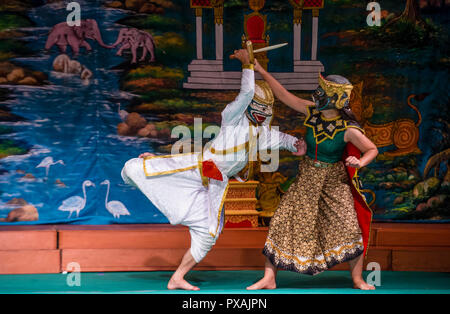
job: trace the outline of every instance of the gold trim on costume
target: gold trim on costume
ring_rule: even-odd
[[[341,118],[341,115],[339,115],[333,118],[326,118],[322,113],[321,115],[321,119],[325,121],[333,121],[337,120]]]
[[[337,256],[341,255],[342,251],[345,250],[350,250],[356,247],[357,246],[364,246],[362,240],[357,242],[353,242],[352,244],[348,245],[343,245],[341,246],[337,249],[331,249],[324,253],[323,256],[323,260],[318,259],[316,258],[312,258],[302,262],[297,256],[284,253],[279,249],[276,246],[271,240],[272,239],[267,238],[266,240],[266,244],[269,244],[277,253],[279,255],[287,259],[294,259],[299,265],[303,266],[308,264],[319,263],[325,263],[325,258],[333,255]]]
[[[230,148],[228,148],[225,150],[217,150],[213,147],[210,148],[211,153],[219,155],[224,155],[238,152],[245,148],[247,151],[249,143],[247,140],[247,142]]]
[[[222,200],[220,205],[220,209],[219,209],[217,225],[216,229],[215,234],[214,234],[210,232],[210,234],[214,239],[216,235],[219,227],[220,225],[220,220],[221,216],[224,206],[225,199],[228,191],[229,185],[229,183],[227,183],[227,185],[223,194]]]
[[[226,216],[238,216],[249,215],[253,215],[257,216],[259,215],[259,211],[255,210],[226,210]]]
[[[304,122],[304,125],[310,127],[313,131],[313,135],[316,140],[316,143],[319,144],[326,140],[328,138],[333,140],[335,136],[338,132],[346,130],[348,126],[346,120],[342,120],[344,121],[344,128],[341,128],[335,127],[331,136],[329,135],[324,131],[322,131],[317,134],[316,135],[315,126],[308,123],[308,121],[311,116],[311,114],[316,115],[320,112],[319,111],[315,109],[313,105],[307,107],[307,114],[306,118]],[[322,135],[325,135],[325,137],[318,141],[317,138]]]
[[[255,137],[253,133],[252,125],[249,122],[249,148],[248,153],[249,151],[248,162],[248,172],[247,181],[249,178],[253,178],[254,170],[254,164],[255,160],[253,160],[255,156],[253,156],[254,152],[255,142],[256,142],[258,138],[257,136]],[[256,159],[258,159],[258,156],[256,156]],[[257,152],[254,153],[258,154]]]
[[[178,157],[176,156],[192,155],[196,153],[183,153],[181,154],[172,155],[152,156],[148,156],[143,158],[143,167],[145,175],[148,177],[156,176],[161,175],[165,175],[174,173],[179,172],[190,170],[198,167],[198,165],[188,167],[184,168],[171,170],[158,172],[152,173],[149,174],[147,171],[145,161],[148,159],[167,158]]]
[[[202,184],[204,187],[208,187],[209,183],[209,178],[204,176],[203,173],[203,153],[200,153],[198,159],[198,166],[202,182]]]
[[[254,71],[254,65],[252,64],[243,64],[242,67],[242,69],[249,69]]]
[[[148,177],[160,176],[164,174],[171,174],[173,173],[185,171],[193,169],[198,168],[198,165],[194,165],[196,166],[192,166],[184,168],[177,169],[164,171],[156,172],[149,174],[147,173],[146,169],[144,169],[145,175]]]
[[[349,125],[348,126],[347,121],[345,121],[346,123],[346,127],[349,128],[355,128],[359,130],[364,134],[365,134],[365,133],[364,129],[361,128],[357,126],[353,125]]]
[[[149,174],[146,171],[146,169],[144,169],[145,175],[148,177],[163,175],[171,174],[179,172],[187,171],[193,169],[198,168],[198,165],[194,165],[189,167],[172,170],[165,171],[159,172],[157,172]]]
[[[184,153],[169,155],[163,155],[151,156],[147,156],[143,158],[144,160],[149,159],[166,158],[170,158],[180,156],[188,155],[192,155],[196,154],[193,152],[189,152],[191,153]]]

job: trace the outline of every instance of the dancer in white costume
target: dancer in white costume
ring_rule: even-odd
[[[269,126],[272,115],[272,107],[274,100],[272,92],[264,81],[255,82],[253,68],[246,50],[237,50],[232,57],[242,61],[243,69],[240,93],[232,103],[228,104],[222,113],[222,120],[220,132],[212,142],[200,153],[177,154],[162,156],[156,156],[150,153],[145,153],[126,162],[122,172],[122,177],[125,182],[135,186],[143,192],[149,199],[168,219],[172,225],[181,224],[189,227],[191,238],[191,247],[184,255],[180,265],[168,283],[168,289],[200,290],[183,279],[185,274],[202,260],[215,243],[222,229],[224,222],[223,204],[228,185],[228,179],[233,177],[247,165],[250,154],[256,150],[256,143],[258,150],[271,150],[288,149],[296,155],[303,155],[306,151],[305,143],[292,136],[274,130]]]

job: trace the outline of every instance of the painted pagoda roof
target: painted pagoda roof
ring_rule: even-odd
[[[303,9],[314,9],[323,8],[324,4],[324,0],[304,0],[303,2]],[[212,6],[212,0],[190,0],[190,7],[195,8],[211,8]],[[297,4],[301,4],[302,0],[290,0]]]
[[[198,9],[199,7],[210,8],[212,5],[210,0],[190,0],[190,6],[193,8],[197,7]]]
[[[303,9],[314,9],[323,8],[324,4],[324,0],[304,0]],[[291,0],[297,4],[298,4],[302,1],[300,0]]]

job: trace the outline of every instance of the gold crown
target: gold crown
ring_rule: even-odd
[[[349,84],[341,84],[333,82],[326,80],[320,73],[319,75],[319,84],[325,92],[327,96],[331,97],[335,94],[337,94],[338,98],[336,102],[336,107],[337,109],[341,109],[344,107],[345,101],[342,97],[346,92],[349,101],[350,99],[351,92],[353,88],[353,85]]]
[[[254,96],[253,98],[258,102],[264,104],[268,106],[273,106],[274,100],[274,96],[272,91],[269,85],[266,81],[260,80],[256,80],[255,83],[255,91]]]

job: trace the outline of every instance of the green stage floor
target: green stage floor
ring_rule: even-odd
[[[278,289],[274,290],[246,291],[245,287],[253,283],[262,276],[263,271],[194,271],[185,278],[192,283],[200,287],[201,291],[193,293],[225,294],[261,293],[298,294],[323,293],[327,294],[342,293],[348,294],[355,293],[382,293],[386,294],[409,293],[450,293],[450,273],[410,272],[397,272],[385,271],[381,272],[381,284],[376,291],[364,292],[350,288],[353,285],[348,271],[328,271],[313,277],[290,272],[280,271],[277,279]],[[185,291],[167,291],[166,286],[172,272],[160,271],[153,272],[125,272],[83,273],[79,274],[81,286],[69,286],[67,278],[76,278],[71,274],[41,274],[19,275],[0,275],[0,293],[148,293],[152,294],[185,293]],[[365,278],[369,274],[365,272]]]

